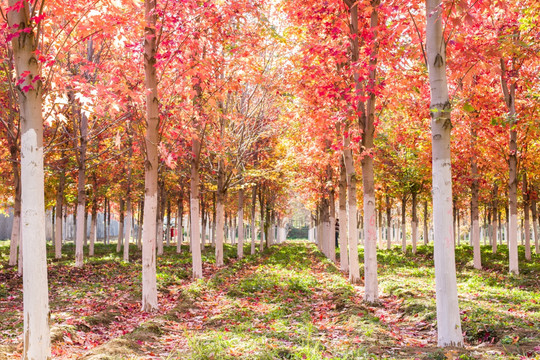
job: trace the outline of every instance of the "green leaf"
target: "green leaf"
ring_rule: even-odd
[[[476,111],[476,110],[471,104],[467,103],[465,105],[464,103],[463,110],[464,110],[471,113]]]

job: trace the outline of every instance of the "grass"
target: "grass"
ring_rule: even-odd
[[[494,255],[489,247],[482,247],[483,270],[473,270],[471,246],[456,247],[456,265],[462,324],[466,345],[463,349],[436,349],[436,307],[432,246],[419,246],[416,254],[402,254],[400,248],[378,251],[378,271],[381,302],[371,306],[362,302],[362,287],[351,286],[343,274],[311,244],[296,240],[250,256],[246,245],[244,260],[235,260],[236,248],[225,245],[225,267],[216,268],[212,248],[207,247],[203,253],[206,279],[191,280],[191,258],[186,246],[180,255],[171,246],[156,260],[160,310],[154,313],[140,313],[140,252],[133,246],[130,264],[122,262],[115,245],[96,244],[96,257],[86,259],[83,269],[74,268],[73,244],[65,245],[62,260],[52,260],[52,249],[48,249],[51,319],[55,333],[54,358],[122,359],[403,359],[540,359],[540,256],[534,254],[532,261],[526,261],[520,247],[520,276],[507,273],[507,248],[499,245],[499,253]],[[21,304],[21,280],[15,269],[7,266],[8,246],[0,244],[0,333],[5,344],[0,349],[0,353],[17,353],[22,329]]]

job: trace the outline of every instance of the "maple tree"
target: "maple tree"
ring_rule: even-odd
[[[482,269],[481,234],[490,238],[493,255],[498,255],[498,240],[508,239],[509,271],[518,276],[518,206],[522,206],[525,262],[533,260],[531,225],[536,253],[540,252],[537,204],[540,170],[538,162],[538,40],[535,36],[539,6],[532,0],[520,0],[511,7],[504,1],[433,0],[404,2],[371,0],[287,1],[208,0],[159,3],[154,0],[74,1],[71,7],[55,0],[12,0],[2,3],[4,19],[0,53],[4,60],[0,73],[1,139],[2,206],[12,204],[14,213],[9,264],[24,272],[25,357],[48,357],[45,209],[53,209],[55,259],[61,260],[67,214],[75,220],[75,267],[84,267],[85,246],[89,237],[88,256],[94,257],[98,239],[98,216],[103,213],[104,243],[111,242],[111,217],[120,221],[116,248],[125,263],[140,255],[129,251],[135,221],[138,226],[137,243],[142,249],[142,312],[159,312],[159,262],[176,240],[176,253],[183,252],[185,209],[189,206],[188,225],[192,278],[203,278],[215,269],[205,260],[208,241],[218,267],[227,266],[227,241],[236,246],[236,259],[244,261],[244,245],[249,231],[251,254],[284,241],[291,193],[301,194],[314,219],[318,249],[348,275],[351,284],[364,283],[364,301],[379,303],[377,241],[381,249],[386,220],[386,248],[392,251],[392,210],[398,206],[402,253],[419,251],[419,208],[423,204],[424,242],[428,242],[429,220],[433,222],[438,337],[439,346],[463,345],[455,269],[454,247],[460,244],[463,227],[470,227],[474,268]],[[363,279],[357,247],[363,247]]]

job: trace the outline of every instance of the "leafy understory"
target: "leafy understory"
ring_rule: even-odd
[[[122,263],[114,250],[114,245],[98,245],[96,258],[88,259],[83,269],[73,268],[73,249],[69,247],[61,261],[49,260],[53,354],[56,359],[402,359],[540,359],[540,288],[538,255],[530,262],[524,262],[521,276],[509,276],[505,270],[505,248],[501,246],[499,255],[492,255],[487,247],[482,254],[485,271],[474,270],[470,262],[471,247],[457,247],[458,285],[463,329],[467,345],[462,349],[437,349],[432,247],[420,247],[417,255],[403,255],[398,249],[378,251],[381,302],[373,306],[362,302],[362,287],[351,286],[344,275],[311,244],[299,241],[273,247],[253,256],[247,254],[243,261],[234,260],[235,248],[226,245],[226,266],[220,269],[212,265],[213,249],[209,247],[203,252],[205,259],[205,280],[191,281],[191,257],[187,249],[178,255],[171,247],[158,260],[159,311],[155,313],[140,313],[140,258],[135,255],[132,263]],[[21,280],[15,269],[1,265],[0,330],[3,341],[0,350],[0,359],[20,359],[22,326],[21,303]],[[3,265],[8,253],[7,246],[0,248]]]

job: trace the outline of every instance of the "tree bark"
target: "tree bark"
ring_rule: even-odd
[[[125,201],[124,199],[120,199],[119,204],[119,228],[117,240],[117,244],[116,251],[120,252],[122,248],[124,239],[124,231],[125,209]]]
[[[244,251],[243,249],[244,241],[244,204],[244,190],[240,189],[238,193],[238,236],[237,255],[238,259],[242,259]]]
[[[535,188],[532,184],[530,187],[530,191],[533,195],[531,198],[531,208],[532,220],[533,232],[535,245],[535,249],[536,255],[540,253],[539,245],[538,216],[537,218],[536,193]]]
[[[348,217],[348,225],[349,269],[349,281],[353,284],[359,284],[361,280],[359,270],[358,247],[357,209],[356,192],[356,173],[354,167],[351,148],[349,148],[350,144],[350,137],[345,137],[345,148],[343,152],[347,175]]]
[[[264,249],[265,238],[264,219],[265,210],[264,209],[264,196],[263,192],[262,187],[259,187],[259,193],[260,213],[260,241],[259,250],[262,252]]]
[[[80,126],[78,156],[77,155],[78,164],[77,203],[76,237],[75,262],[75,267],[82,267],[84,263],[83,260],[83,247],[86,235],[85,220],[85,212],[86,193],[85,189],[86,179],[86,155],[88,136],[88,120],[86,115],[81,111],[79,111],[80,115]]]
[[[416,254],[417,250],[418,226],[417,205],[417,195],[416,191],[413,191],[412,194],[412,254]]]
[[[220,186],[220,181],[218,176],[218,189],[216,197],[216,219],[217,223],[216,232],[216,245],[215,250],[216,266],[224,266],[223,250],[225,227],[225,219],[224,208],[225,194],[222,190]]]
[[[166,244],[168,246],[170,246],[171,238],[171,208],[170,199],[167,199],[167,206],[166,208],[167,212],[166,219],[167,217]]]
[[[530,206],[530,201],[529,190],[526,171],[523,175],[522,193],[523,199],[524,223],[525,245],[525,256],[526,260],[531,260],[531,252],[530,229],[530,220],[529,216]]]
[[[402,247],[402,251],[405,255],[407,251],[407,247],[406,226],[406,199],[407,201],[406,195],[403,195],[401,205],[402,205],[401,214],[402,220],[401,218],[402,235],[401,233]]]
[[[391,229],[392,222],[391,209],[392,207],[390,199],[390,196],[387,192],[386,197],[386,207],[387,227],[387,235],[386,233],[387,239],[387,250],[390,250],[392,246],[392,227]],[[387,191],[388,193],[388,188]]]
[[[94,251],[95,243],[97,239],[97,221],[98,207],[97,200],[98,202],[97,195],[97,185],[96,174],[93,174],[92,178],[93,182],[93,192],[94,194],[92,203],[91,218],[90,235],[89,256],[94,256]]]
[[[158,200],[157,217],[155,220],[157,224],[157,255],[163,255],[164,239],[163,226],[165,210],[165,201],[164,182],[159,180],[158,185],[158,193],[159,191]]]
[[[256,203],[257,187],[256,185],[252,187],[251,209],[251,229],[250,233],[251,241],[251,255],[254,255],[255,253],[257,237],[256,224]]]
[[[340,159],[340,169],[339,192],[339,236],[340,258],[340,270],[345,272],[349,272],[348,246],[347,229],[348,229],[347,218],[347,176],[343,156]]]
[[[433,221],[435,238],[434,245],[434,252],[438,337],[438,345],[442,347],[453,346],[463,346],[463,342],[457,292],[454,242],[452,228],[452,185],[450,144],[451,140],[451,106],[449,101],[446,72],[446,51],[442,25],[442,7],[441,0],[426,0],[426,45],[431,98],[430,108],[432,120],[431,126],[432,130]]]
[[[516,126],[517,122],[515,104],[516,81],[513,81],[508,88],[508,76],[505,62],[501,58],[501,84],[507,107],[509,112],[508,114],[510,121],[509,152],[509,184],[508,188],[509,202],[508,233],[509,265],[509,272],[515,274],[519,274],[518,253],[517,230],[517,185],[518,181],[517,170],[517,133]],[[514,68],[513,71],[518,72]]]
[[[425,245],[428,245],[429,241],[428,221],[428,203],[426,200],[424,203],[424,228],[423,232],[424,242]]]
[[[55,224],[55,258],[59,260],[62,256],[63,228],[62,226],[63,222],[63,207],[65,179],[65,172],[63,166],[60,175],[59,182],[57,190],[56,202],[56,206],[55,217],[56,215]]]
[[[183,212],[184,214],[183,205],[183,189],[180,193],[180,198],[179,196],[178,202],[177,209],[178,207],[177,220],[177,242],[176,251],[177,253],[181,253],[181,247],[183,240]]]
[[[199,223],[200,223],[199,204],[199,184],[200,180],[199,169],[199,158],[201,145],[198,138],[193,138],[192,143],[192,151],[194,155],[192,158],[191,167],[191,178],[190,191],[191,195],[190,200],[190,242],[192,255],[193,271],[193,278],[203,278],[202,267],[202,262],[200,234]]]
[[[491,226],[492,248],[492,253],[495,254],[497,253],[497,245],[498,245],[497,241],[498,235],[497,237],[498,229],[497,221],[498,205],[497,197],[498,195],[498,187],[495,183],[492,195],[493,196],[492,201],[492,219]]]
[[[480,238],[479,219],[479,187],[478,170],[476,154],[476,149],[477,133],[473,123],[471,126],[471,145],[472,149],[471,164],[471,175],[472,179],[471,190],[471,210],[472,230],[471,234],[472,238],[473,254],[473,264],[475,269],[482,269],[481,260]]]
[[[156,222],[158,199],[158,156],[157,149],[159,138],[159,105],[157,89],[156,63],[157,43],[157,37],[156,24],[157,20],[156,5],[156,0],[145,0],[145,19],[144,56],[145,78],[147,122],[145,141],[146,148],[145,175],[145,191],[143,227],[142,274],[142,311],[153,311],[158,309],[156,267]]]
[[[21,187],[20,170],[16,158],[17,154],[12,152],[11,156],[13,157],[12,164],[13,175],[14,177],[13,182],[15,190],[14,193],[13,216],[13,222],[10,240],[10,250],[9,265],[13,266],[17,265],[18,255],[18,251],[21,251],[19,246],[21,241]],[[20,268],[23,264],[18,264]],[[62,224],[60,220],[60,227]],[[61,257],[61,252],[60,255],[58,258]],[[60,214],[62,213],[60,209]],[[61,230],[60,233],[61,236]]]
[[[23,267],[23,337],[24,341],[23,359],[49,359],[51,355],[50,345],[48,288],[46,250],[45,215],[43,149],[42,90],[39,62],[35,57],[38,41],[34,30],[36,26],[30,18],[29,3],[24,0],[20,11],[12,10],[7,13],[9,28],[20,32],[12,41],[15,67],[18,81],[17,86],[21,129],[21,251],[24,260]],[[8,0],[8,6],[15,7],[19,0]]]
[[[372,36],[372,41],[369,65],[368,83],[366,89],[368,97],[365,107],[361,104],[360,109],[364,109],[359,118],[360,128],[363,132],[362,139],[362,145],[365,153],[361,157],[363,189],[364,221],[364,255],[365,277],[365,291],[364,300],[369,303],[378,301],[377,257],[376,201],[375,196],[373,156],[375,124],[374,126],[375,112],[375,103],[376,71],[378,51],[378,11],[377,9],[380,4],[380,0],[371,0],[370,4],[372,8],[370,20],[370,28]]]

